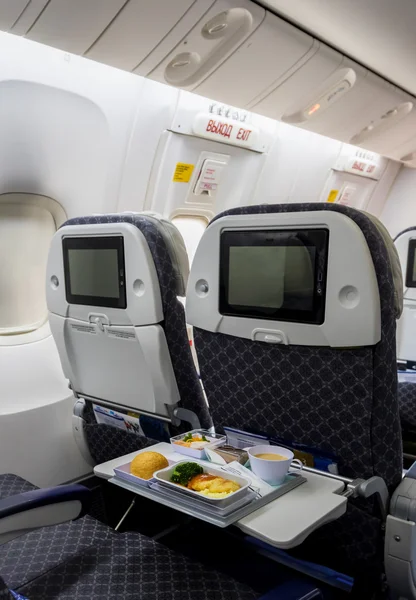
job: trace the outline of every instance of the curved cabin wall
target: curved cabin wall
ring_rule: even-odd
[[[72,414],[74,399],[63,375],[59,359],[47,321],[47,313],[41,316],[44,290],[44,274],[47,253],[35,248],[36,244],[48,246],[54,232],[66,218],[93,212],[115,211],[127,145],[142,84],[139,78],[4,34],[0,38],[0,228],[3,224],[15,237],[21,235],[22,249],[14,248],[10,239],[9,252],[0,244],[7,270],[0,270],[2,320],[7,325],[0,330],[0,472],[14,472],[40,486],[52,485],[80,477],[90,471],[77,448],[72,431]],[[35,296],[40,308],[36,312],[37,323],[25,329],[24,322],[30,320],[30,308]],[[30,282],[35,271],[39,280]]]

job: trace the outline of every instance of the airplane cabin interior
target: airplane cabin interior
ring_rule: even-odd
[[[416,10],[409,0],[0,0],[0,600],[416,600]]]

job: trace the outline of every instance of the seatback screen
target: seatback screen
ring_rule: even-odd
[[[409,241],[407,262],[406,275],[406,282],[405,284],[407,288],[416,288],[416,239],[410,239]]]
[[[69,237],[63,239],[63,252],[65,279],[66,295],[67,303],[76,304],[117,308],[126,308],[124,248],[123,236],[113,236],[103,237],[97,236],[95,237]]]
[[[323,323],[324,319],[327,255],[329,232],[323,229],[304,230],[232,231],[224,231],[221,236],[220,267],[220,312],[225,315],[319,324]]]

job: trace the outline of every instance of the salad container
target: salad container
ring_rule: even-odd
[[[212,433],[210,431],[201,429],[195,429],[188,432],[171,438],[170,442],[174,447],[177,452],[194,458],[202,460],[206,459],[205,448],[212,449],[225,444],[226,440],[226,436]]]

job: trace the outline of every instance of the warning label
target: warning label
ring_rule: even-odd
[[[334,203],[336,200],[339,193],[339,190],[334,189],[330,191],[327,200],[327,202]]]
[[[176,166],[173,177],[173,182],[181,182],[188,183],[192,175],[195,165],[191,164],[181,163],[177,163]]]
[[[71,324],[71,328],[76,331],[95,335],[97,334],[96,330],[93,326],[77,324]]]
[[[130,331],[120,330],[108,329],[106,334],[110,337],[121,339],[130,340],[135,340],[136,338],[135,333]]]

